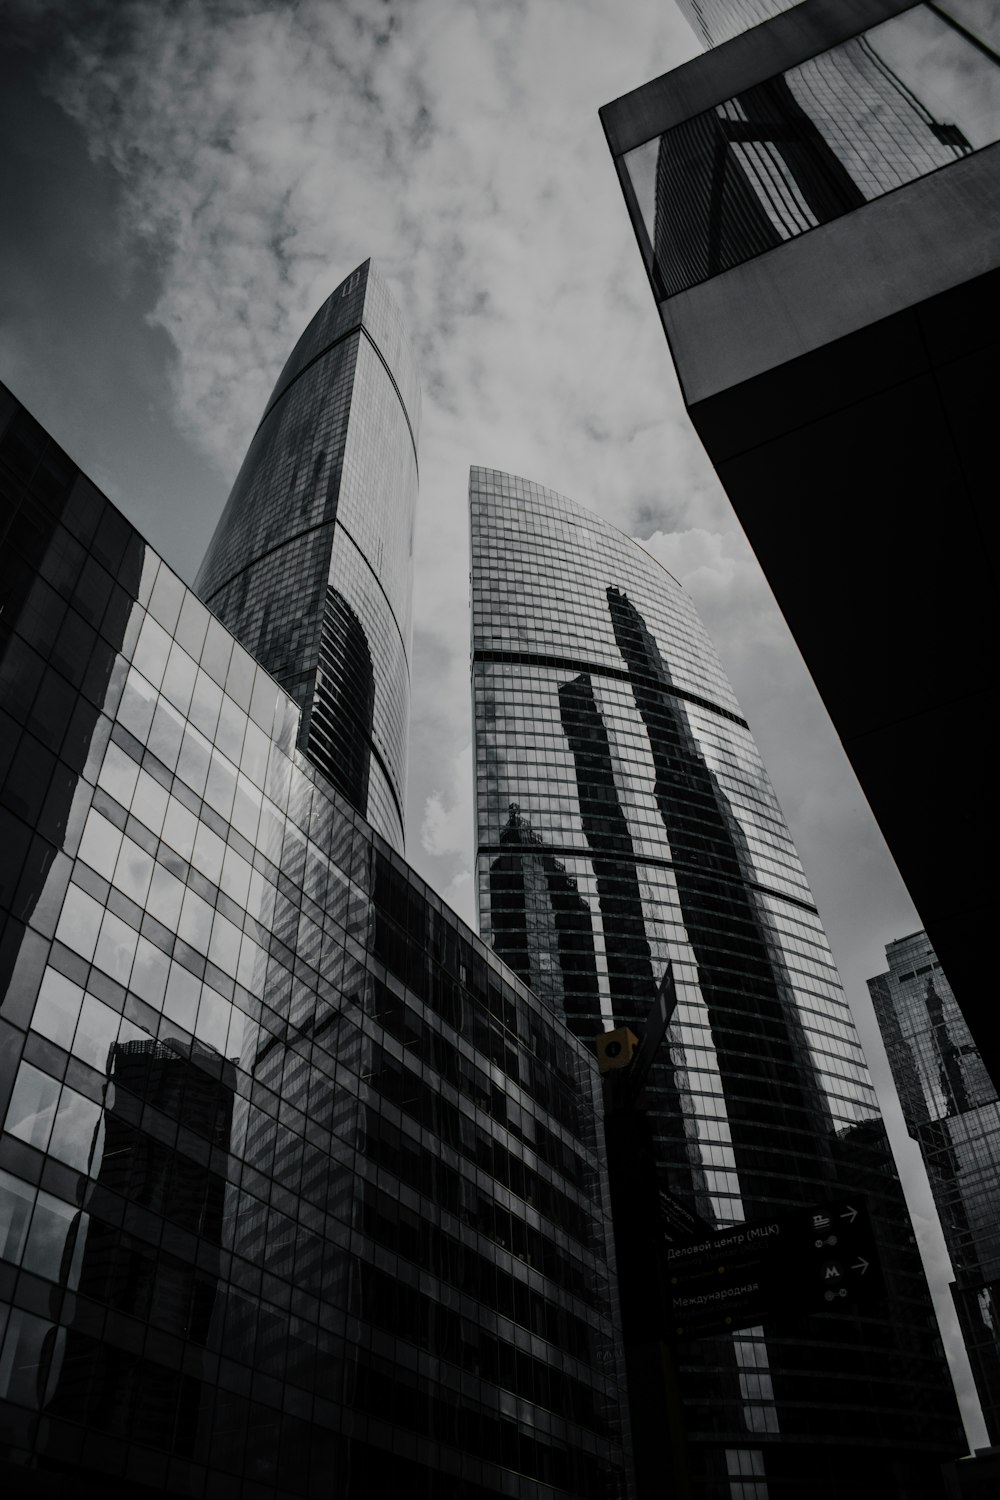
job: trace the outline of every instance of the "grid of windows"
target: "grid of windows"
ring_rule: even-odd
[[[955,1275],[953,1292],[991,1442],[1000,1442],[1000,1101],[926,933],[920,932],[886,946],[887,972],[868,981],[909,1132],[921,1148]]]
[[[683,589],[640,546],[562,496],[515,476],[475,467],[470,475],[478,897],[481,930],[504,960],[583,1038],[613,1025],[641,1026],[669,960],[680,997],[668,1034],[668,1056],[653,1070],[651,1120],[661,1185],[701,1221],[719,1227],[824,1199],[845,1188],[868,1193],[891,1288],[891,1302],[876,1318],[814,1318],[683,1346],[679,1376],[698,1495],[728,1496],[734,1471],[757,1493],[802,1493],[819,1472],[818,1448],[849,1437],[852,1445],[947,1452],[960,1441],[954,1398],[932,1331],[929,1299],[858,1036],[815,907],[774,794],[710,641]],[[726,1454],[741,1453],[748,1433],[770,1444],[764,1469],[728,1470]],[[857,1448],[849,1470],[829,1482],[854,1483]],[[918,1462],[909,1477],[921,1494]]]
[[[412,545],[417,483],[416,446],[420,408],[418,377],[398,311],[372,262],[366,262],[339,286],[310,323],[282,371],[198,574],[198,591],[246,648],[272,673],[302,710],[300,745],[338,788],[396,848],[402,851],[408,723]]]
[[[949,16],[950,7],[920,5],[711,107],[627,152],[624,159],[641,222],[640,239],[658,298],[669,297],[895,190],[1000,139],[1000,74],[994,54],[974,36],[988,23]],[[697,29],[719,41],[788,7],[765,0],[706,8],[692,0],[689,17]]]
[[[450,913],[297,750],[297,706],[3,392],[0,396],[0,480],[3,486],[0,815],[3,884],[0,893],[0,1391],[3,1461],[178,1495],[286,1499],[324,1495],[624,1500],[626,1485],[614,1360],[619,1338],[593,1061],[575,1038]]]

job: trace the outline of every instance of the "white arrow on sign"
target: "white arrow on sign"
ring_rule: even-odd
[[[852,1223],[857,1216],[858,1210],[848,1204],[847,1212],[840,1215],[841,1218],[847,1218]]]
[[[859,1270],[863,1275],[869,1267],[869,1262],[862,1257],[859,1257],[859,1262],[852,1264],[852,1269]]]

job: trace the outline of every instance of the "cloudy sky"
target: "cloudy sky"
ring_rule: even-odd
[[[354,266],[371,254],[387,276],[410,329],[425,384],[415,597],[408,858],[472,922],[467,475],[473,462],[525,475],[599,511],[646,545],[687,586],[716,640],[792,828],[883,1093],[892,1091],[864,980],[884,968],[884,944],[920,925],[814,688],[707,459],[688,423],[598,119],[599,106],[697,53],[699,44],[668,0],[86,0],[4,0],[5,36],[0,58],[0,200],[7,208],[0,248],[0,376],[188,582],[193,576],[278,370],[311,313]],[[918,1158],[890,1097],[887,1106],[922,1241],[941,1285],[946,1265]],[[958,1377],[975,1422],[967,1368]]]

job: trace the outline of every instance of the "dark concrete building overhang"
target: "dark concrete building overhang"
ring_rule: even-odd
[[[994,762],[996,601],[995,444],[1000,280],[1000,143],[983,148],[669,297],[652,284],[689,412],[764,569],[993,1075],[1000,1078],[1000,1052],[991,1023],[988,897],[996,826],[988,767]],[[601,116],[647,267],[651,262],[649,239],[624,158],[627,151],[907,9],[899,0],[810,0],[605,107]]]

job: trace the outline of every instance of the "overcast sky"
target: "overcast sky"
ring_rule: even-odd
[[[296,0],[109,0],[3,0],[7,23],[0,61],[0,200],[6,207],[0,251],[0,377],[190,583],[278,371],[305,323],[335,285],[369,254],[380,263],[407,321],[423,377],[407,857],[464,917],[473,923],[468,588],[467,475],[471,463],[522,474],[598,511],[647,545],[690,591],[717,643],[794,834],[860,1026],[940,1293],[946,1262],[916,1150],[902,1131],[864,980],[884,968],[884,945],[920,925],[818,697],[704,452],[690,427],[597,115],[599,106],[693,56],[699,44],[668,0]],[[976,1409],[966,1368],[958,1377],[968,1413]]]

